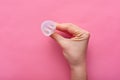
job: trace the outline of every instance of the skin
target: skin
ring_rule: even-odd
[[[51,35],[52,38],[61,46],[63,50],[63,54],[66,59],[68,62],[70,67],[71,73],[71,80],[87,80],[86,67],[86,55],[87,47],[90,35],[91,34],[87,31],[73,24],[69,23],[57,23],[57,30],[73,35],[72,36],[71,38],[65,38],[61,35],[56,32]]]

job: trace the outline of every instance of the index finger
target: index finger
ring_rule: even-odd
[[[69,23],[64,23],[60,24],[58,23],[55,25],[57,26],[56,29],[63,32],[67,32],[73,35],[73,36],[77,36],[75,35],[80,34],[84,32],[85,31],[81,28],[73,24]]]

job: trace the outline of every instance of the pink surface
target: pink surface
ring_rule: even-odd
[[[69,70],[68,64],[67,63],[63,57],[61,49],[51,38],[46,37],[41,33],[40,28],[40,23],[44,20],[49,19],[60,22],[71,22],[80,26],[81,26],[91,32],[91,36],[87,58],[87,62],[88,76],[89,80],[120,80],[120,35],[120,0],[0,0],[0,80],[69,80],[70,75]]]

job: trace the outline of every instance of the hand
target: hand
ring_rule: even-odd
[[[57,30],[64,32],[67,32],[72,35],[72,37],[68,39],[69,38],[65,38],[63,37],[59,34],[55,32],[55,33],[50,36],[57,41],[59,45],[63,48],[63,53],[65,58],[66,58],[69,63],[71,70],[71,80],[87,80],[86,67],[85,59],[86,53],[88,42],[90,36],[89,32],[86,31],[73,24],[69,23],[65,23],[61,24],[57,24]]]
[[[72,67],[80,65],[85,61],[85,56],[88,42],[90,34],[88,34],[90,33],[86,31],[81,28],[80,28],[77,26],[73,24],[69,23],[63,23],[61,24],[57,24],[57,30],[64,32],[69,32],[67,33],[72,34],[73,38],[72,36],[70,39],[62,37],[61,35],[55,32],[55,33],[51,35],[52,38],[56,40],[63,49],[63,53],[65,58],[66,58],[70,65],[70,67]]]

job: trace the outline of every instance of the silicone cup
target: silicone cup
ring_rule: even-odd
[[[49,36],[55,32],[56,28],[56,23],[54,21],[48,20],[46,21],[45,21],[41,24],[41,28],[42,32],[45,36]]]

